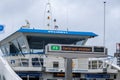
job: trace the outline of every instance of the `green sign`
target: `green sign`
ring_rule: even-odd
[[[59,50],[60,50],[60,46],[56,45],[52,45],[51,48],[51,50],[56,50],[54,51]]]

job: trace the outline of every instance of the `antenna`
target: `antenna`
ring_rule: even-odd
[[[106,2],[104,0],[104,31],[103,42],[104,47],[106,44]]]
[[[51,22],[52,24],[52,16],[51,5],[50,0],[48,0],[48,3],[46,5],[45,12],[44,16],[45,14],[45,26],[49,27],[48,28],[49,30],[52,25]]]
[[[25,20],[26,24],[21,27],[23,28],[30,28],[30,24],[28,20]]]

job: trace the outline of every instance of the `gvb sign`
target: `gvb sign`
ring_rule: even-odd
[[[4,25],[0,25],[0,32],[4,30]]]

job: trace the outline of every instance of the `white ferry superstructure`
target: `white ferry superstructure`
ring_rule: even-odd
[[[49,30],[31,29],[24,29],[22,28],[20,29],[0,42],[0,47],[3,54],[2,58],[1,56],[0,59],[0,66],[1,64],[0,71],[0,80],[64,80],[65,78],[65,65],[64,58],[60,56],[58,56],[48,55],[46,51],[46,46],[52,45],[52,49],[59,52],[59,47],[53,45],[63,45],[68,47],[64,48],[64,49],[68,54],[66,55],[70,56],[69,53],[74,55],[74,53],[86,55],[82,58],[79,58],[73,59],[72,68],[73,66],[72,72],[73,70],[73,80],[117,80],[117,76],[118,70],[119,69],[112,65],[107,63],[108,62],[105,63],[101,60],[89,60],[89,58],[84,58],[85,56],[102,57],[106,56],[107,54],[106,48],[98,46],[85,46],[86,41],[90,38],[93,38],[97,36],[95,33],[91,32],[81,32],[71,31],[53,30]],[[104,71],[104,66],[103,64],[107,65],[107,68],[106,67]],[[94,52],[98,54],[96,54],[92,53]],[[61,53],[65,54],[64,52]],[[72,54],[71,52],[72,50]]]

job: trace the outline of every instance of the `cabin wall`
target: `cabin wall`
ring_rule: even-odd
[[[120,80],[120,70],[117,74],[116,79],[114,80]]]

